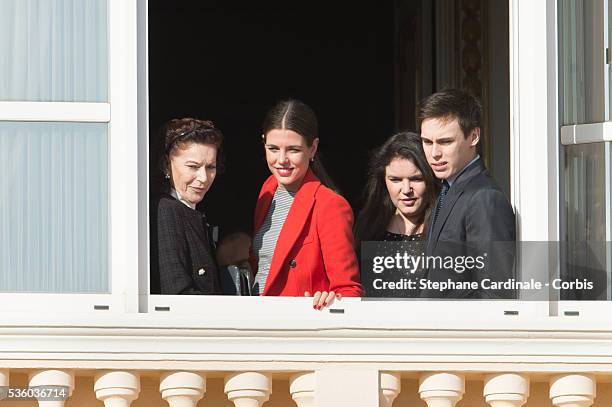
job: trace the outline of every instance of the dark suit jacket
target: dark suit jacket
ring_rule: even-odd
[[[426,252],[428,256],[454,257],[461,256],[484,256],[485,269],[471,265],[461,272],[437,265],[428,268],[427,278],[431,281],[480,281],[485,278],[497,281],[504,281],[514,277],[514,252],[516,235],[515,226],[515,215],[505,195],[488,174],[484,165],[480,159],[471,165],[455,179],[446,196],[437,218],[430,225]],[[426,290],[421,291],[421,297],[434,298],[461,298],[465,297],[478,298],[512,298],[515,293],[506,291],[476,290],[453,290],[442,293],[436,290]]]
[[[208,228],[202,213],[190,208],[170,195],[162,194],[157,202],[155,217],[152,227],[152,257],[151,262],[152,292],[164,294],[220,294],[220,286],[217,266],[213,253],[208,232]]]

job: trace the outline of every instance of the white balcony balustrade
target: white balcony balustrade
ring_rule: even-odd
[[[0,369],[0,387],[8,387],[9,385],[9,370],[7,369]]]
[[[410,405],[420,398],[430,407],[453,407],[463,398],[468,403],[486,403],[492,407],[522,407],[530,401],[531,381],[537,380],[535,405],[549,397],[554,407],[575,407],[604,406],[612,397],[612,375],[601,374],[603,390],[602,401],[595,405],[597,378],[594,374],[573,373],[544,375],[540,371],[532,378],[530,374],[512,372],[496,373],[476,372],[463,373],[453,372],[378,371],[378,380],[366,370],[357,370],[357,374],[348,374],[346,370],[325,368],[321,370],[294,372],[247,371],[243,372],[221,371],[142,371],[87,369],[64,370],[56,369],[0,369],[0,386],[20,388],[27,384],[30,388],[48,388],[52,386],[62,386],[68,389],[68,398],[75,392],[77,401],[55,400],[38,400],[38,405],[44,407],[60,407],[77,403],[81,407],[96,407],[102,401],[105,407],[128,407],[138,398],[138,404],[154,407],[196,407],[205,396],[204,406],[230,402],[236,407],[262,407],[267,400],[274,405],[291,405],[293,401],[297,407],[313,407],[328,405],[328,401],[354,397],[350,406],[361,407],[386,407]],[[378,404],[372,402],[370,390],[378,387]],[[208,374],[212,376],[212,392],[207,391]],[[278,393],[273,393],[276,380],[279,380]],[[80,386],[75,386],[75,376],[79,377]],[[402,381],[407,381],[404,389]]]
[[[315,407],[315,372],[308,372],[293,375],[290,379],[290,393],[293,400],[294,400],[298,407]]]
[[[347,405],[354,407],[402,407],[421,404],[428,407],[456,407],[464,404],[495,407],[538,407],[546,404],[557,407],[608,407],[612,400],[612,330],[588,315],[551,318],[532,302],[481,306],[468,324],[456,316],[469,314],[471,304],[454,303],[452,314],[447,303],[435,313],[438,302],[427,303],[427,312],[423,311],[424,303],[362,301],[346,298],[333,304],[333,311],[314,312],[309,298],[230,298],[222,308],[215,302],[226,299],[203,297],[202,307],[185,308],[141,314],[54,315],[44,322],[23,315],[3,314],[0,329],[0,394],[11,388],[66,386],[68,400],[39,399],[37,404],[44,407],[128,407],[132,405],[152,407],[186,407],[228,405],[239,407],[289,406],[312,407]],[[236,300],[241,312],[229,309]],[[35,406],[38,400],[29,400],[24,406]],[[12,400],[0,400],[0,406],[8,405]],[[496,320],[492,313],[502,315]]]
[[[162,374],[159,388],[163,399],[167,401],[170,407],[195,407],[206,391],[206,381],[203,375],[191,372],[172,372]]]
[[[419,392],[421,398],[427,403],[428,407],[454,407],[457,402],[462,398],[465,391],[464,377],[460,374],[448,373],[431,373],[423,375],[420,379]]]
[[[596,393],[596,382],[593,376],[589,375],[575,374],[559,375],[553,378],[550,383],[550,397],[554,406],[561,407],[588,407],[593,404]]]
[[[264,402],[268,400],[272,390],[272,381],[269,375],[256,372],[244,372],[230,375],[225,378],[225,392],[229,400],[233,402],[236,407],[260,407]]]
[[[488,375],[485,380],[483,394],[487,403],[492,407],[520,407],[525,404],[529,396],[529,379],[522,375],[511,373]]]
[[[57,370],[42,370],[33,372],[29,376],[29,381],[28,386],[31,388],[37,388],[41,391],[45,392],[45,391],[55,387],[61,387],[66,389],[66,398],[70,397],[74,389],[74,376],[72,372]],[[39,402],[38,401],[40,407],[63,407],[65,402],[64,397],[49,397],[54,395],[43,395]]]
[[[126,371],[110,371],[106,372],[102,372],[96,375],[94,389],[96,394],[96,398],[104,402],[105,407],[126,407],[130,406],[131,402],[137,398],[140,392],[140,379],[138,374]]]
[[[401,390],[401,376],[397,373],[381,372],[380,375],[380,402],[379,400],[380,407],[391,407],[394,401],[399,394]]]

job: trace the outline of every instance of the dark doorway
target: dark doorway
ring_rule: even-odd
[[[269,174],[264,158],[260,126],[267,109],[280,99],[294,97],[311,105],[318,114],[320,125],[320,151],[326,168],[357,214],[370,150],[379,145],[396,130],[415,130],[417,101],[435,91],[451,87],[467,89],[481,98],[485,111],[482,155],[493,176],[508,194],[510,189],[509,114],[509,73],[508,2],[496,0],[457,0],[317,1],[302,2],[273,0],[262,2],[232,2],[217,0],[149,1],[149,47],[151,192],[156,193],[160,148],[159,127],[169,119],[188,116],[212,120],[226,134],[226,173],[218,177],[202,203],[210,220],[226,232],[251,229],[253,210],[261,184]]]
[[[178,0],[173,2],[151,1],[149,7],[151,174],[157,176],[160,141],[156,131],[170,118],[189,116],[212,120],[225,134],[226,173],[218,177],[202,203],[210,220],[226,231],[252,228],[252,216],[259,189],[268,175],[261,139],[261,123],[267,109],[280,99],[290,97],[301,99],[316,110],[320,124],[320,150],[324,164],[343,194],[356,210],[365,178],[368,152],[392,133],[394,122],[393,94],[394,74],[394,7],[392,1],[379,2],[369,1],[298,2],[276,1],[239,3],[214,0]],[[153,194],[156,183],[151,183]]]

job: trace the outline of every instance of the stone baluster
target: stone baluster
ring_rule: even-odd
[[[138,374],[125,371],[109,371],[98,373],[95,378],[94,390],[98,399],[104,402],[105,407],[126,407],[130,406],[131,402],[138,397],[140,390],[140,380]]]
[[[401,378],[399,374],[386,372],[380,372],[380,396],[379,403],[380,407],[391,407],[395,399],[399,394],[401,390]]]
[[[421,398],[427,403],[428,407],[454,407],[457,402],[461,399],[465,391],[464,378],[462,375],[453,373],[429,373],[420,377],[419,394]]]
[[[593,404],[596,393],[596,380],[592,375],[582,374],[567,374],[553,377],[550,383],[550,391],[549,393],[552,404],[558,407],[587,407]]]
[[[525,404],[529,396],[529,379],[521,375],[513,373],[504,373],[502,374],[496,374],[488,375],[485,379],[483,394],[487,403],[492,407],[520,407]]]
[[[9,370],[7,369],[0,369],[0,387],[8,387],[9,385]],[[1,390],[0,391],[0,403],[3,397],[4,396],[5,396]]]
[[[9,386],[9,370],[7,369],[0,369],[0,387],[5,387]]]
[[[160,384],[159,388],[163,399],[167,401],[170,407],[195,407],[206,391],[205,376],[196,373],[179,371],[181,372],[169,372],[162,375],[160,379]]]
[[[257,372],[242,372],[229,375],[225,379],[225,392],[229,400],[233,402],[236,407],[260,407],[264,402],[268,400],[272,390],[272,381],[270,376]]]
[[[290,377],[290,394],[298,407],[315,407],[315,372],[307,372],[305,373],[296,374]]]
[[[53,370],[41,370],[30,373],[28,386],[31,388],[37,388],[44,393],[38,401],[38,405],[42,407],[63,407],[66,399],[71,396],[74,388],[74,373],[60,370]]]

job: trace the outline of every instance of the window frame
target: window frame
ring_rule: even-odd
[[[137,48],[136,1],[108,0],[108,24],[109,100],[105,103],[73,102],[36,102],[22,101],[0,102],[0,121],[35,122],[39,121],[108,123],[108,141],[109,241],[110,293],[40,293],[14,292],[0,293],[3,312],[35,312],[43,309],[48,312],[90,313],[99,312],[138,312],[138,274],[125,271],[138,269],[138,189],[139,185],[136,159],[138,151],[137,84]]]
[[[606,242],[612,242],[612,124],[610,117],[611,78],[612,72],[610,43],[612,38],[612,32],[611,28],[612,14],[611,0],[602,0],[603,21],[601,41],[602,48],[600,56],[593,52],[594,58],[601,59],[604,65],[602,69],[596,71],[602,75],[593,79],[605,91],[602,100],[604,107],[604,121],[600,122],[559,125],[560,148],[562,149],[566,146],[593,143],[604,143],[605,166],[604,170],[606,178],[605,184],[606,225]],[[612,301],[561,301],[559,305],[559,313],[566,315],[579,315],[595,319],[601,319],[607,309],[612,311]],[[606,259],[608,266],[612,264],[612,253],[606,250]],[[563,95],[560,96],[559,111],[564,112]],[[611,299],[612,289],[608,280],[607,289],[607,297]],[[564,76],[560,75],[559,82],[559,89],[563,89],[561,81]],[[563,48],[560,37],[559,44],[559,49]]]
[[[511,133],[511,172],[513,181],[511,202],[520,214],[517,231],[522,229],[522,241],[541,241],[558,240],[559,232],[558,158],[559,152],[557,101],[557,14],[556,1],[522,3],[519,9],[519,0],[509,0],[510,13],[511,109],[512,124]],[[455,301],[451,300],[385,301],[366,299],[359,301],[349,299],[342,307],[338,304],[331,308],[340,308],[345,312],[358,310],[364,322],[375,324],[382,311],[404,316],[409,319],[421,305],[427,317],[448,315],[449,306],[455,316],[465,315],[465,322],[485,317],[494,322],[503,322],[513,315],[543,316],[556,315],[556,308],[546,301]],[[141,307],[141,312],[147,312],[153,315],[186,315],[198,312],[204,319],[215,318],[207,315],[205,310],[218,308],[229,309],[242,313],[246,308],[255,322],[260,314],[265,319],[279,312],[273,308],[276,301],[264,297],[256,299],[216,296],[208,297],[155,295],[148,294],[146,307]],[[535,141],[538,146],[543,146],[553,160],[543,161],[539,155],[534,154],[531,133],[544,135]],[[317,318],[310,307],[305,307],[302,315],[295,318]],[[519,69],[527,69],[536,73],[535,78],[519,74]],[[309,300],[294,298],[296,304],[309,303]],[[543,180],[546,189],[531,181]],[[540,34],[534,47],[533,36]],[[148,267],[146,271],[147,291],[149,276]],[[541,20],[547,21],[546,27],[542,27]],[[549,53],[551,43],[556,50]],[[521,144],[521,133],[526,141]],[[302,309],[296,305],[290,309]],[[520,48],[521,43],[530,45]],[[531,182],[519,183],[521,179]],[[559,260],[551,257],[550,262]],[[533,199],[533,193],[539,198]]]
[[[318,317],[310,307],[302,307],[311,301],[307,299],[277,299],[259,298],[163,296],[149,294],[149,228],[148,51],[147,0],[109,0],[109,103],[13,102],[0,102],[0,120],[39,121],[84,121],[109,123],[109,147],[110,258],[111,294],[46,294],[14,293],[0,294],[0,301],[13,306],[12,310],[34,312],[41,309],[74,313],[98,313],[102,311],[122,313],[149,313],[151,317],[169,312],[173,315],[199,314],[204,320],[215,317],[204,310],[223,307],[237,313],[244,313],[245,304],[256,325],[258,318],[269,318],[278,312],[278,303],[287,301],[293,305],[289,309],[298,312],[296,324]],[[558,97],[557,0],[542,2],[522,2],[509,0],[510,15],[511,113],[511,163],[512,185],[511,201],[517,212],[519,239],[523,241],[558,241],[560,220],[559,183],[559,144],[567,130],[559,129]],[[425,317],[448,314],[449,306],[467,322],[473,320],[508,321],[507,311],[518,311],[521,316],[554,316],[573,306],[568,303],[501,301],[420,301],[416,304],[411,301],[383,301],[346,299],[343,309],[358,311],[364,324],[376,324],[381,311],[407,316],[407,323],[421,304]],[[594,318],[601,317],[601,312],[594,312]],[[170,311],[155,309],[169,307]]]

